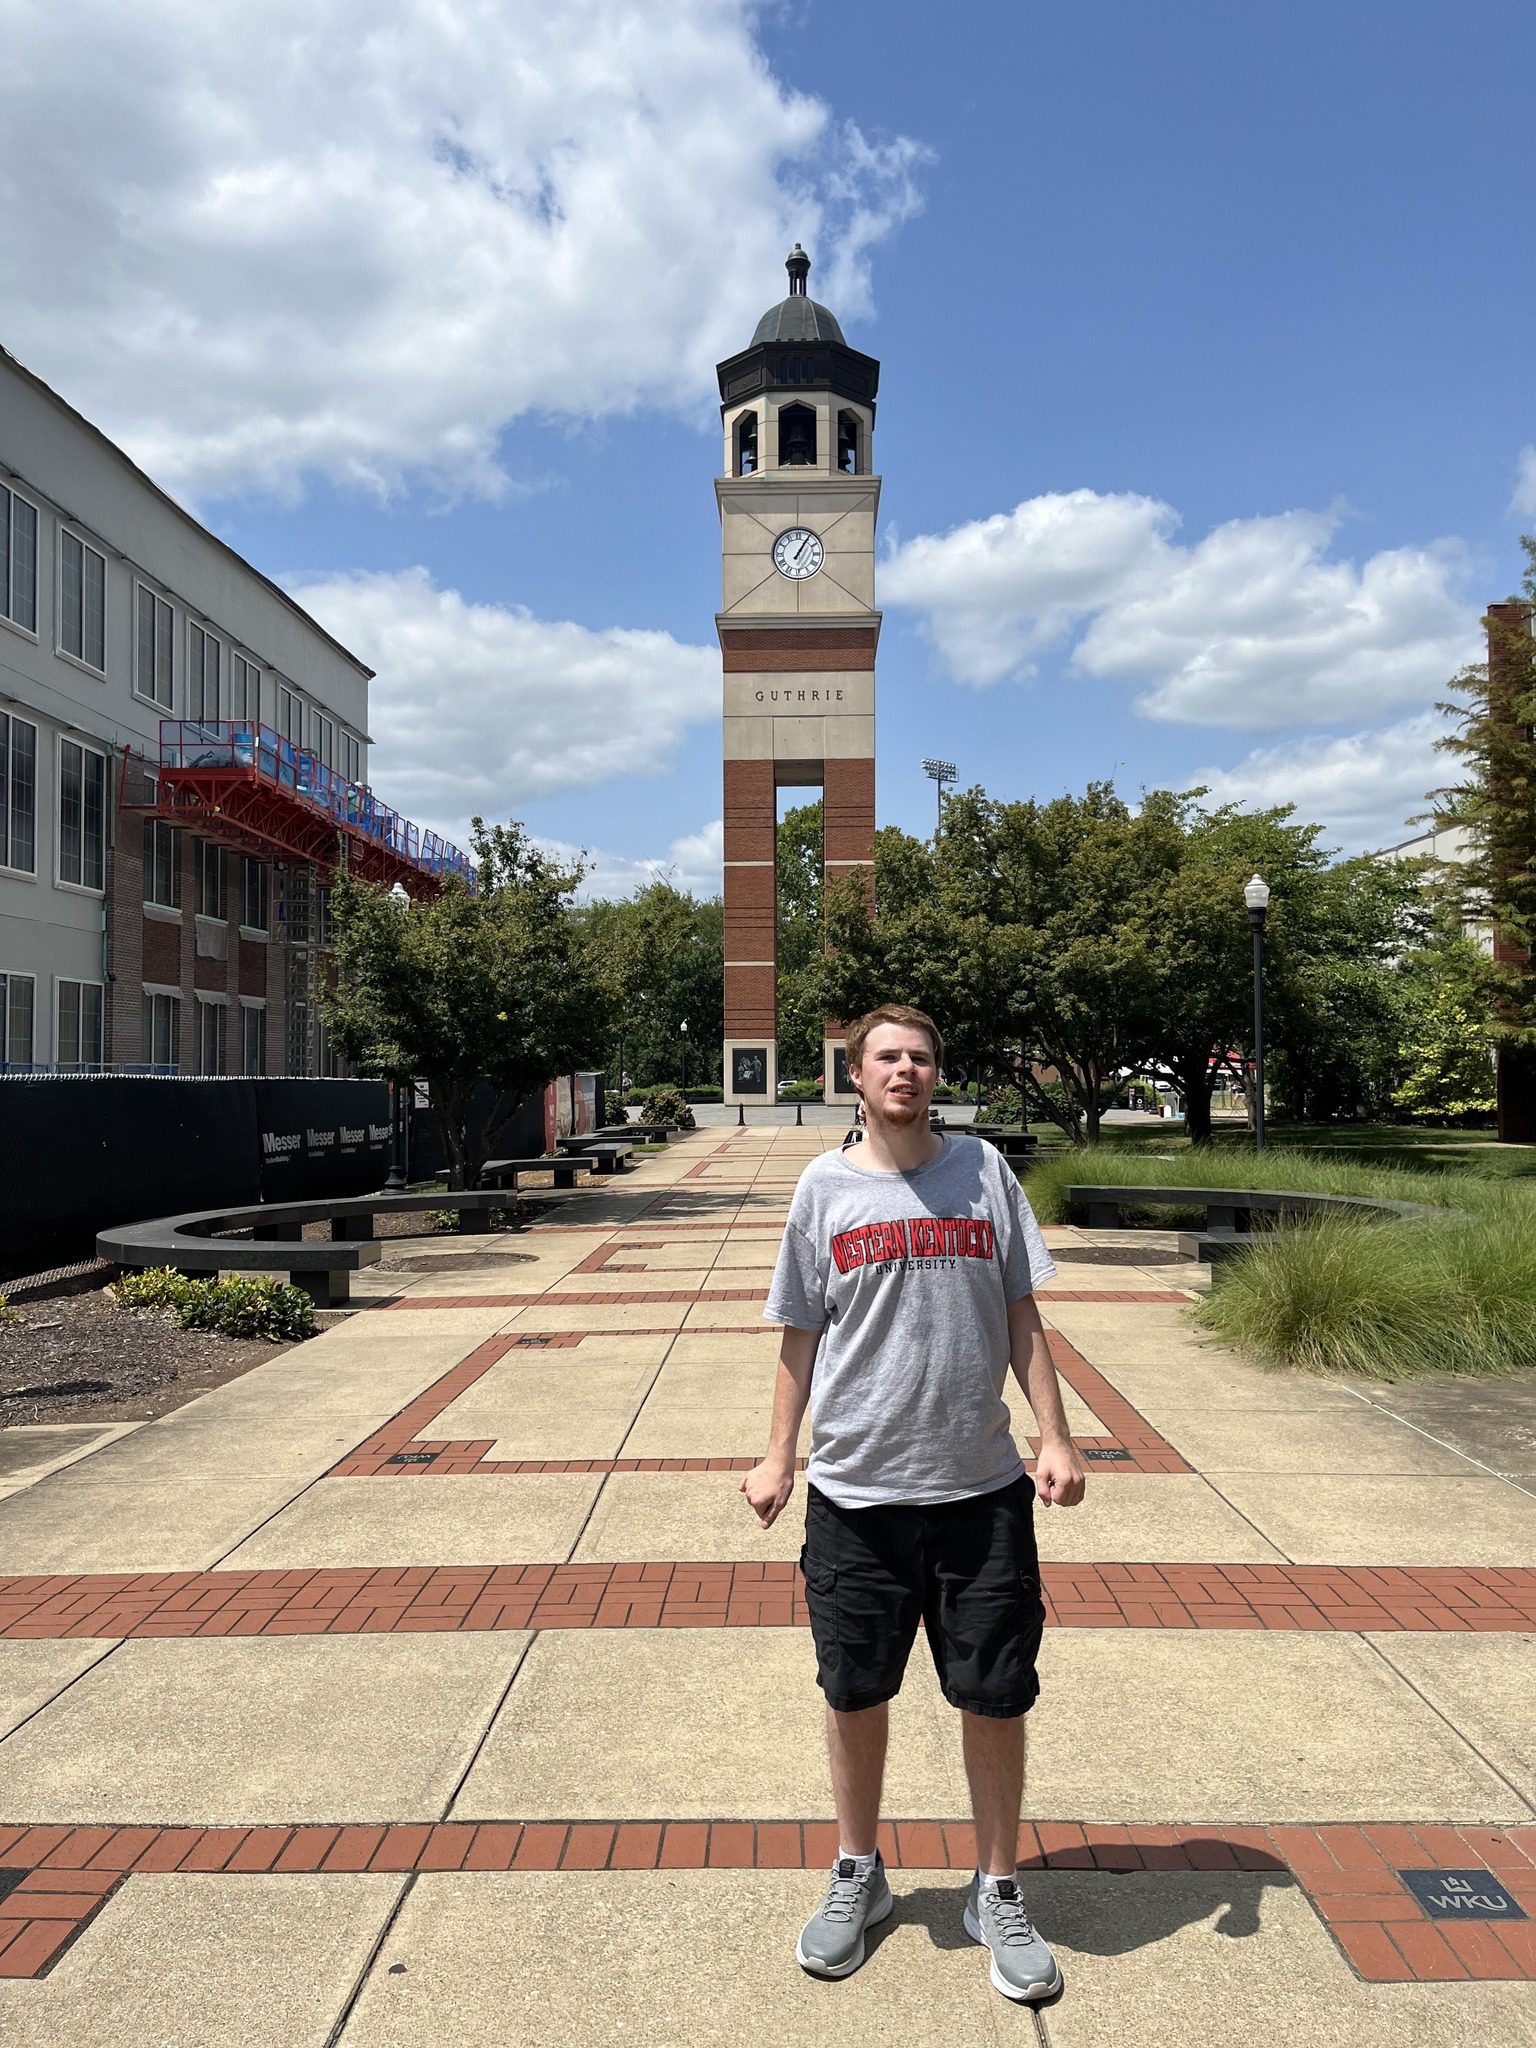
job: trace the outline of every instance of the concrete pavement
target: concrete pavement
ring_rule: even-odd
[[[759,1312],[793,1180],[841,1123],[710,1125],[518,1237],[430,1242],[446,1271],[365,1275],[349,1320],[154,1424],[24,1434],[0,1507],[0,2039],[55,2048],[119,2041],[168,2048],[350,2048],[642,2040],[691,2048],[764,2034],[789,2045],[838,2035],[1160,2048],[1202,2033],[1231,2045],[1527,2048],[1536,2043],[1536,1494],[1522,1449],[1498,1465],[1497,1390],[1479,1388],[1476,1450],[1375,1390],[1272,1375],[1195,1338],[1183,1316],[1199,1270],[1141,1260],[1167,1240],[1124,1234],[1122,1262],[1074,1262],[1083,1234],[1052,1230],[1061,1273],[1042,1301],[1091,1479],[1083,1507],[1039,1516],[1050,1616],[1021,1842],[1028,1899],[1065,1965],[1066,1994],[1038,2019],[998,1998],[958,1919],[971,1853],[957,1731],[919,1647],[894,1713],[885,1846],[899,1907],[860,1974],[838,1986],[805,1979],[791,1950],[834,1845],[810,1646],[796,1573],[798,1507],[764,1536],[736,1492],[764,1442],[777,1342]],[[1400,1871],[1446,1871],[1450,1919],[1431,1919]]]

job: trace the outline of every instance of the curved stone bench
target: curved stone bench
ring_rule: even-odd
[[[376,1195],[216,1209],[130,1223],[97,1234],[98,1257],[129,1268],[169,1267],[193,1277],[224,1271],[285,1275],[320,1307],[338,1307],[348,1301],[351,1273],[381,1260],[382,1246],[372,1233],[375,1215],[446,1210],[457,1210],[461,1232],[490,1231],[490,1212],[508,1207],[508,1196],[497,1189]],[[305,1224],[329,1222],[331,1241],[302,1241]],[[218,1233],[249,1230],[249,1237],[229,1238]],[[544,1204],[569,1198],[551,1194],[538,1198]]]
[[[1163,1207],[1204,1210],[1205,1229],[1180,1233],[1180,1249],[1209,1263],[1243,1249],[1252,1234],[1254,1215],[1280,1220],[1328,1215],[1378,1216],[1402,1219],[1431,1217],[1454,1218],[1460,1213],[1434,1205],[1373,1198],[1285,1191],[1122,1185],[1069,1184],[1062,1190],[1068,1218],[1075,1222],[1084,1211],[1089,1229],[1119,1229],[1125,1208]]]

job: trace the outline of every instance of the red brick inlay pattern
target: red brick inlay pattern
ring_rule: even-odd
[[[567,1473],[747,1471],[756,1463],[755,1457],[523,1460],[491,1458],[496,1440],[433,1440],[424,1434],[431,1421],[509,1351],[577,1346],[585,1335],[616,1334],[572,1332],[544,1333],[512,1331],[489,1339],[330,1469],[326,1477],[415,1477]],[[1094,1471],[1105,1473],[1188,1473],[1192,1468],[1060,1333],[1050,1332],[1048,1340],[1057,1369],[1104,1424],[1109,1434],[1075,1440]],[[773,1325],[746,1329],[629,1331],[623,1335],[729,1334],[777,1338]],[[459,1306],[477,1298],[458,1297]]]
[[[207,1637],[612,1628],[806,1626],[807,1619],[798,1567],[790,1562],[686,1563],[658,1562],[206,1571],[201,1573],[41,1575],[0,1579],[0,1639]],[[1536,1630],[1536,1568],[1377,1568],[1213,1564],[1044,1564],[1041,1577],[1049,1622],[1056,1626],[1337,1632],[1372,1631],[1504,1633]]]
[[[0,1904],[0,1979],[43,1976],[121,1884],[140,1872],[375,1872],[726,1869],[818,1869],[829,1864],[838,1849],[834,1824],[819,1820],[658,1821],[520,1821],[197,1828],[193,1826],[0,1826],[0,1868],[26,1873]],[[1531,1923],[1432,1923],[1397,1881],[1396,1868],[1487,1866],[1517,1902],[1536,1913],[1536,1824],[1503,1829],[1408,1826],[1227,1827],[1111,1826],[1039,1820],[1020,1827],[1019,1860],[1024,1871],[1068,1869],[1128,1873],[1227,1872],[1300,1884],[1359,1976],[1371,1982],[1536,1980],[1536,1931]],[[880,1824],[880,1845],[890,1868],[969,1870],[975,1864],[975,1839],[968,1823],[896,1820]]]

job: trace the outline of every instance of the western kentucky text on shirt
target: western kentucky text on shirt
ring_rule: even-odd
[[[995,1236],[992,1224],[984,1218],[926,1216],[868,1223],[832,1236],[830,1252],[841,1274],[860,1266],[872,1266],[908,1258],[953,1257],[992,1260],[995,1255]]]

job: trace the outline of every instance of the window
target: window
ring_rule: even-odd
[[[227,915],[226,890],[226,866],[224,848],[212,842],[201,840],[197,841],[197,915],[223,921]]]
[[[735,428],[736,450],[735,473],[742,476],[754,474],[758,467],[758,423],[756,412],[748,412],[740,415]]]
[[[812,466],[816,463],[816,415],[812,408],[799,404],[793,404],[779,411],[779,467]]]
[[[105,672],[105,604],[106,558],[66,528],[61,534],[61,586],[60,649],[99,673]]]
[[[349,783],[359,783],[361,779],[361,744],[356,736],[343,730],[341,734],[341,773]]]
[[[0,866],[31,874],[36,872],[36,801],[37,733],[35,726],[0,712]]]
[[[262,861],[245,856],[242,865],[242,907],[241,922],[244,927],[265,932],[269,929],[269,870]]]
[[[254,1002],[241,1002],[241,1072],[247,1076],[259,1076],[265,1073],[266,1047],[266,1014],[264,1005]]]
[[[99,1068],[103,1061],[103,987],[97,983],[60,980],[57,985],[57,1065],[61,1068],[80,1069]]]
[[[840,471],[851,474],[860,473],[860,467],[858,458],[859,424],[857,416],[849,411],[841,411],[838,416],[838,467]]]
[[[233,719],[259,723],[261,716],[261,672],[258,664],[231,649],[230,671],[229,716]]]
[[[163,820],[146,818],[143,825],[143,853],[144,899],[146,903],[179,910],[182,903],[181,871],[182,859],[181,833]]]
[[[335,723],[330,717],[316,711],[313,722],[314,740],[313,750],[324,764],[333,767],[335,756]]]
[[[27,632],[37,631],[37,540],[38,508],[8,488],[0,487],[0,615]]]
[[[59,880],[63,883],[99,891],[105,889],[106,813],[106,761],[103,755],[62,737],[59,742]]]
[[[142,1017],[142,1054],[145,1065],[174,1070],[179,1067],[181,997],[171,991],[153,991],[146,989]]]
[[[195,622],[188,622],[187,718],[198,721],[212,721],[220,718],[220,666],[221,644],[211,633]]]
[[[174,708],[173,679],[173,648],[174,614],[170,604],[143,584],[136,585],[136,666],[134,687],[138,694],[169,711]]]
[[[34,1047],[34,1011],[35,981],[31,976],[0,972],[0,1068],[30,1068],[33,1063]]]
[[[303,700],[290,690],[278,688],[278,724],[283,737],[296,747],[303,747]]]
[[[203,1076],[219,1076],[225,1071],[226,1004],[198,997],[197,1001],[198,1023],[198,1057],[197,1072]]]

